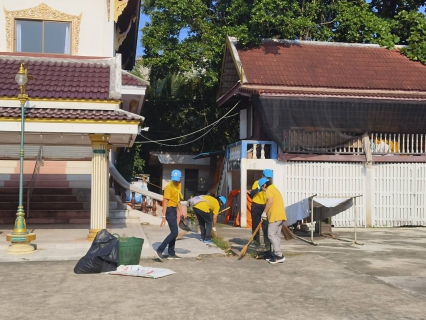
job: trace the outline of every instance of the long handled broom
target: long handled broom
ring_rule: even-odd
[[[285,225],[283,223],[282,230],[285,240],[291,240],[295,238],[296,238],[296,237],[292,231]]]
[[[247,251],[250,244],[253,240],[262,225],[263,221],[262,219],[259,224],[253,233],[249,241],[246,245],[242,250],[240,254],[240,259],[244,257]]]

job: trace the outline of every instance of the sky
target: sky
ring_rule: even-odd
[[[141,45],[140,38],[141,40],[141,34],[142,36],[141,30],[144,26],[146,21],[149,21],[149,17],[145,15],[141,14],[140,16],[139,23],[138,40],[137,47],[136,56],[141,56],[143,53],[143,49]]]

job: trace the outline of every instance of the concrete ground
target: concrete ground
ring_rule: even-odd
[[[89,226],[85,225],[36,225],[27,227],[28,231],[36,234],[36,239],[32,244],[37,248],[33,253],[24,255],[11,255],[6,253],[10,243],[6,241],[6,234],[13,232],[13,225],[0,226],[0,262],[41,261],[53,261],[78,260],[85,255],[92,243],[86,239],[89,232]],[[142,260],[156,257],[155,251],[161,243],[170,232],[167,226],[161,227],[154,225],[144,225],[133,223],[115,224],[107,226],[108,231],[113,234],[116,233],[121,236],[144,238],[144,240],[141,256]],[[214,246],[209,247],[198,240],[198,236],[192,233],[188,233],[178,241],[176,253],[185,258],[195,258],[201,254],[224,254],[223,251]]]
[[[245,257],[204,254],[186,259],[161,262],[147,258],[140,261],[142,266],[167,268],[177,273],[164,278],[152,279],[95,274],[77,275],[72,272],[76,261],[38,261],[1,263],[0,284],[1,318],[10,319],[207,319],[370,319],[426,319],[426,228],[394,228],[390,229],[358,229],[358,241],[361,245],[317,236],[314,240],[318,245],[314,246],[299,240],[281,241],[286,258],[284,264],[270,265],[266,261],[253,259],[254,251],[262,249],[252,247]],[[232,251],[238,254],[250,236],[250,230],[224,226],[218,230],[219,235],[231,243]],[[334,235],[346,239],[354,238],[351,229],[333,229]],[[187,239],[177,241],[177,248],[184,248],[196,241],[190,234]],[[159,230],[144,227],[147,238]]]

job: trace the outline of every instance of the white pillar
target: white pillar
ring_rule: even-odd
[[[90,228],[88,237],[89,241],[93,239],[99,231],[106,228],[106,215],[109,208],[108,200],[109,196],[108,167],[108,156],[107,151],[109,139],[110,136],[106,134],[91,134],[90,137],[92,144],[92,165],[91,188],[91,209]]]
[[[241,189],[240,196],[241,203],[240,210],[240,226],[244,229],[247,225],[247,200],[246,196],[247,192],[247,159],[245,158],[241,158],[243,159],[240,159],[240,191]]]
[[[110,173],[109,166],[111,159],[111,153],[112,145],[108,143],[106,152],[107,156],[107,184],[108,188],[107,197],[107,206],[106,219],[106,223],[109,224],[110,222],[109,208],[110,198]]]
[[[366,227],[372,227],[373,225],[374,207],[373,200],[374,202],[374,165],[371,167],[365,167],[365,173],[366,177],[365,182],[366,180],[365,206],[366,204],[365,210],[366,214],[365,219]]]

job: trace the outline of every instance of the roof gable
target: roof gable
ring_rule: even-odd
[[[234,55],[234,61],[240,61],[243,85],[305,87],[326,88],[395,90],[412,91],[426,91],[426,67],[418,62],[411,61],[397,49],[390,50],[376,45],[350,44],[303,41],[265,40],[258,48],[245,49],[238,45],[235,38],[229,38],[227,45],[230,49],[230,53]]]

